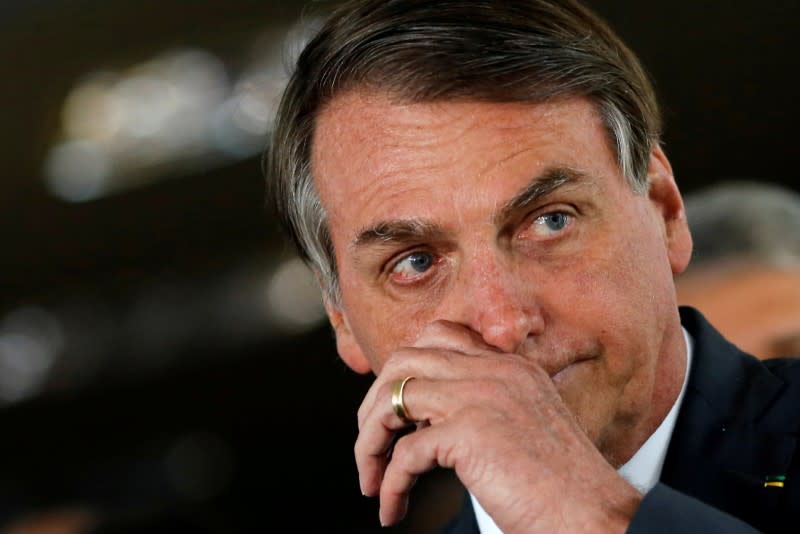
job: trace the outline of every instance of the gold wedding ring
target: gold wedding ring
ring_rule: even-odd
[[[406,383],[416,377],[412,376],[408,376],[403,379],[395,380],[392,384],[392,395],[391,399],[392,403],[392,407],[395,413],[402,422],[408,425],[416,422],[409,414],[403,400],[403,393]]]

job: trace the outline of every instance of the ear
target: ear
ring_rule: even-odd
[[[326,298],[324,303],[327,315],[335,333],[337,348],[338,353],[340,357],[350,369],[360,374],[365,374],[371,371],[371,367],[360,346],[357,342],[353,334],[344,311],[338,306],[333,304]]]
[[[671,166],[661,147],[657,145],[652,150],[648,166],[649,198],[659,215],[664,228],[664,237],[672,272],[677,275],[685,270],[691,258],[692,248],[692,241],[684,208],[683,200],[674,178]]]

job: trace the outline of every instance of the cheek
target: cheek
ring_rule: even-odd
[[[564,328],[594,340],[603,347],[605,364],[609,374],[608,380],[626,380],[634,371],[639,359],[656,349],[659,327],[655,321],[664,314],[667,306],[675,307],[671,273],[665,254],[652,245],[640,245],[653,241],[634,235],[597,243],[578,257],[554,270],[549,307],[557,317],[552,320],[555,325],[562,323]]]
[[[547,278],[551,281],[547,285],[556,302],[578,315],[589,324],[595,323],[616,325],[618,321],[628,322],[631,318],[627,311],[634,302],[638,302],[646,290],[644,273],[637,269],[638,262],[630,257],[631,252],[624,247],[614,243],[595,242],[589,247],[585,247],[581,252],[548,266]],[[617,317],[622,312],[624,317]]]
[[[398,301],[376,292],[362,291],[346,291],[343,287],[343,298],[346,309],[354,311],[349,316],[350,326],[355,339],[376,374],[380,372],[385,362],[397,348],[411,345],[425,325],[433,318],[434,303]]]
[[[649,223],[650,219],[643,219],[640,225],[630,231],[618,236],[611,244],[607,260],[600,265],[600,276],[605,276],[607,289],[606,302],[617,303],[624,308],[625,316],[619,318],[627,323],[659,316],[665,306],[672,308],[676,307],[674,283],[666,246],[661,236],[659,228]]]

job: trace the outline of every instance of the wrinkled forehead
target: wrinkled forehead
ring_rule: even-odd
[[[584,98],[559,99],[540,103],[492,102],[469,100],[452,100],[428,102],[413,102],[397,98],[394,94],[369,91],[350,91],[339,95],[325,106],[316,118],[311,148],[311,166],[315,184],[321,194],[331,177],[364,176],[377,180],[404,164],[411,168],[425,164],[425,158],[436,154],[440,164],[448,164],[441,157],[451,158],[454,166],[467,157],[480,166],[483,157],[490,166],[492,158],[511,157],[526,142],[568,146],[581,128],[594,136],[606,137],[605,127],[594,103]],[[604,139],[611,157],[616,161],[610,141]]]
[[[466,134],[472,128],[492,128],[500,133],[533,126],[530,114],[521,114],[523,110],[535,110],[535,125],[541,130],[556,132],[565,120],[580,120],[579,126],[595,129],[602,124],[602,119],[593,102],[583,97],[558,98],[542,102],[500,102],[459,99],[416,102],[399,97],[392,93],[356,90],[341,93],[327,103],[316,116],[311,146],[312,168],[322,165],[327,157],[343,147],[344,140],[364,143],[364,149],[372,145],[381,146],[381,141],[387,138],[387,143],[402,144],[410,148],[423,148],[431,144],[442,143]],[[580,114],[564,113],[580,107]]]
[[[544,176],[548,169],[565,169],[592,176],[617,174],[616,159],[607,146],[601,121],[592,104],[583,98],[537,104],[476,102],[470,101],[419,103],[398,102],[383,94],[346,94],[332,103],[319,118],[312,148],[312,171],[315,185],[332,226],[339,222],[339,215],[346,212],[350,218],[357,215],[356,207],[399,211],[398,204],[412,212],[418,200],[435,195],[447,203],[457,198],[466,201],[479,190],[496,197],[498,203],[505,202],[539,175]],[[447,191],[442,191],[438,184],[446,184]]]

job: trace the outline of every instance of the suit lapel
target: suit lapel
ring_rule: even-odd
[[[797,443],[796,429],[783,426],[781,418],[766,410],[785,389],[785,384],[757,359],[738,350],[713,329],[695,309],[681,308],[682,323],[694,338],[692,366],[686,392],[662,471],[661,481],[671,487],[764,528],[785,495],[781,487],[764,486],[765,477],[787,474]]]
[[[462,507],[457,516],[447,525],[441,530],[440,534],[480,534],[480,532],[471,499],[469,494],[465,491]]]

